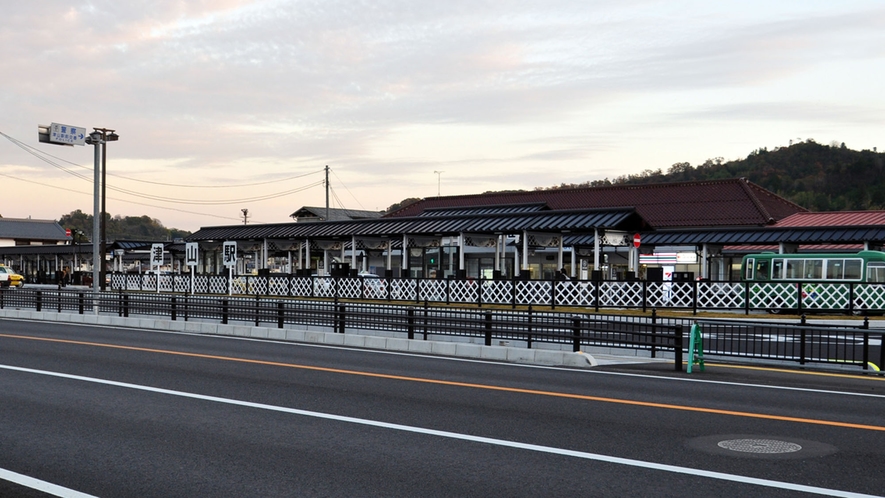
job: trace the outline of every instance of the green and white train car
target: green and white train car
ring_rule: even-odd
[[[775,313],[783,311],[849,311],[856,314],[885,311],[885,252],[875,251],[862,251],[855,254],[838,253],[794,254],[763,253],[745,255],[742,260],[741,279],[749,284],[747,289],[750,308],[765,309]]]

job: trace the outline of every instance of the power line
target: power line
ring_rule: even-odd
[[[364,206],[359,202],[357,198],[353,195],[349,189],[341,180],[336,174],[334,169],[333,168],[332,172],[336,179],[345,189],[363,210],[365,210]]]
[[[197,200],[146,194],[110,185],[106,188],[131,196],[154,201],[198,205],[222,205],[246,202],[257,202],[285,196],[321,185],[322,181],[289,190],[245,198],[213,200],[203,199]],[[1,134],[13,143],[35,157],[71,175],[88,182],[92,183],[92,180],[87,177],[49,160],[44,156],[48,156],[91,171],[91,169],[56,157],[43,152],[1,132]],[[205,186],[199,188],[222,188],[264,185],[270,183],[277,183],[297,178],[302,178],[320,171],[295,176],[280,180],[228,186]],[[158,185],[185,187],[198,187],[193,185],[180,185],[139,180],[115,175],[111,175],[131,180]]]
[[[169,210],[189,214],[225,219],[235,220],[236,218],[206,213],[197,212],[179,209],[170,207],[153,205],[125,199],[115,198],[109,198],[116,201],[139,205],[155,208]],[[71,193],[92,197],[94,193],[80,192],[75,190],[42,183],[13,176],[8,174],[0,173],[1,176],[15,180],[64,191]]]

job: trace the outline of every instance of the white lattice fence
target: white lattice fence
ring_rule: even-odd
[[[793,283],[770,283],[768,284],[753,284],[750,289],[750,308],[756,308],[771,309],[798,308],[797,288],[797,284]]]
[[[806,283],[802,285],[802,307],[808,309],[844,309],[849,307],[851,290],[849,284],[822,284]]]
[[[512,300],[513,281],[509,280],[487,280],[482,282],[482,300],[485,303],[500,304],[510,304]]]
[[[418,280],[412,279],[395,279],[390,282],[391,288],[391,299],[403,301],[415,301],[416,299]]]
[[[432,279],[426,280],[418,280],[418,290],[419,288],[418,299],[425,301],[431,301],[442,302],[446,301],[446,292],[447,280],[442,280]]]
[[[885,284],[868,284],[855,286],[854,299],[854,305],[857,310],[885,310]]]
[[[600,287],[599,294],[599,306],[604,307],[625,307],[630,308],[641,307],[643,304],[643,289],[642,282],[612,282],[604,281],[599,283]]]
[[[479,296],[479,283],[475,280],[450,280],[449,283],[450,298],[452,302],[465,303],[477,303]]]
[[[556,283],[556,297],[557,305],[574,306],[593,306],[595,301],[594,288],[593,284],[589,282],[560,281]]]
[[[554,283],[550,281],[516,281],[516,303],[538,305],[547,305],[551,304],[551,286]]]
[[[744,289],[744,285],[734,282],[710,282],[704,281],[698,283],[698,308],[704,309],[719,308],[732,309],[743,308],[745,302]]]

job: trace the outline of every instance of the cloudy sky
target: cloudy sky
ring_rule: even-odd
[[[325,206],[322,168],[331,167],[332,207],[379,210],[403,199],[576,183],[671,167],[677,161],[699,165],[709,158],[739,159],[760,147],[773,148],[809,138],[825,144],[835,141],[856,150],[885,147],[885,4],[880,0],[718,0],[640,0],[446,1],[400,0],[350,1],[248,0],[31,1],[1,0],[0,44],[0,172],[5,193],[0,215],[9,218],[55,219],[76,209],[93,213],[92,146],[68,147],[37,143],[37,125],[55,123],[116,129],[121,140],[108,144],[107,210],[113,215],[157,217],[165,226],[185,229],[242,223],[241,209],[249,209],[250,223],[288,222],[290,214],[303,205]]]

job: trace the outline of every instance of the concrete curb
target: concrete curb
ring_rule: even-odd
[[[10,309],[0,309],[0,318],[61,322],[127,328],[181,332],[286,341],[404,352],[525,364],[587,368],[598,367],[599,363],[590,353],[513,347],[504,345],[490,346],[465,342],[452,342],[429,340],[420,340],[350,332],[343,334],[335,333],[321,327],[295,326],[283,329],[239,324],[224,324],[208,322],[178,321],[138,317],[125,318],[109,315],[80,314]]]

